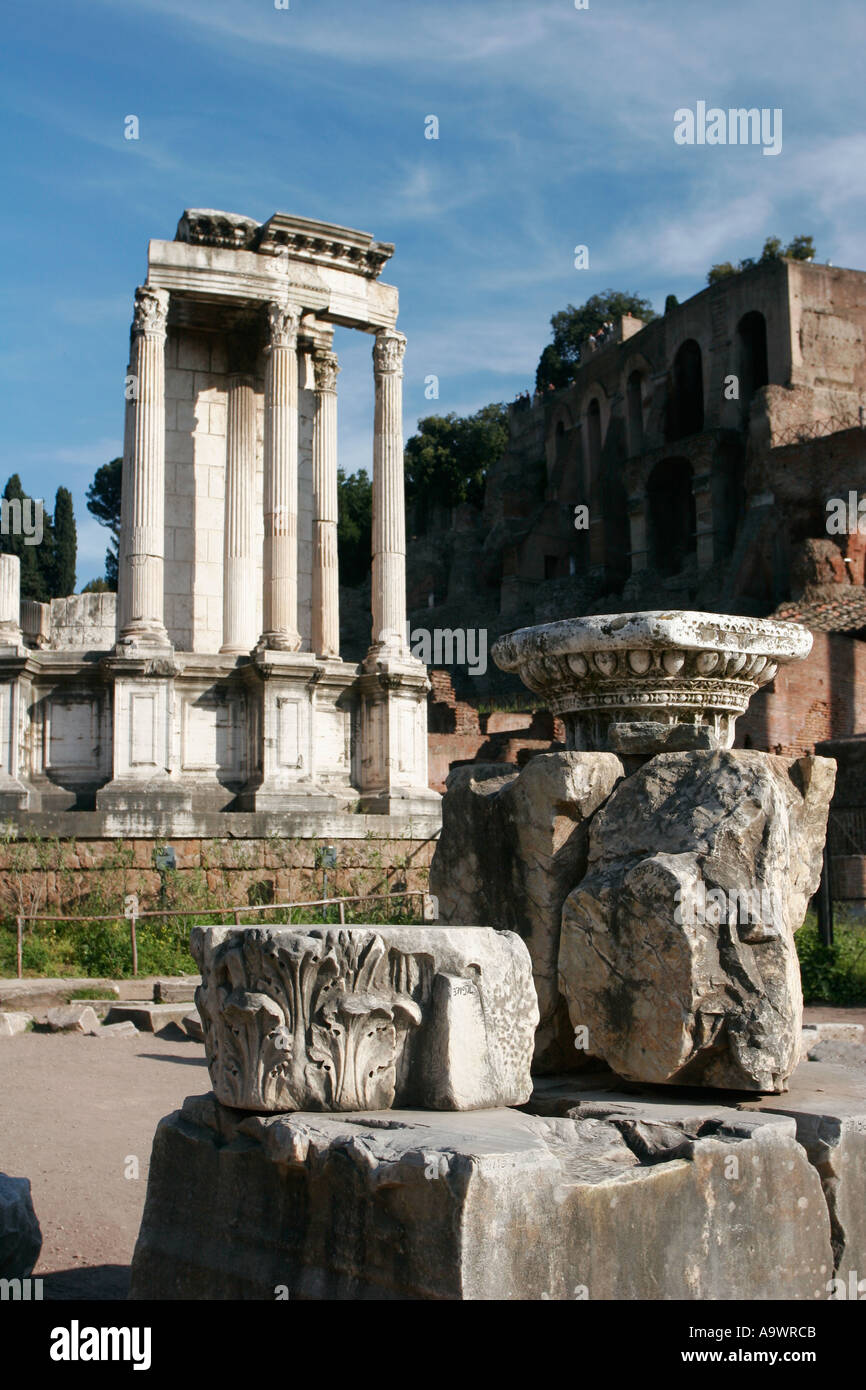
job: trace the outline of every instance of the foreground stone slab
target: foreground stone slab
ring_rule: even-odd
[[[196,996],[215,1095],[225,1104],[256,1111],[348,1111],[411,1105],[456,1111],[523,1103],[532,1092],[529,1071],[538,1012],[527,950],[516,934],[479,927],[398,927],[377,925],[335,929],[324,927],[197,927],[191,932],[190,947],[204,981]]]
[[[12,1177],[0,1172],[0,1279],[25,1278],[30,1275],[40,1255],[42,1244],[42,1233],[33,1207],[30,1182],[27,1178]]]
[[[145,1211],[132,1266],[132,1299],[523,1299],[821,1299],[832,1272],[830,1225],[818,1175],[795,1138],[795,1122],[786,1116],[736,1115],[707,1134],[682,1135],[678,1152],[646,1159],[633,1135],[602,1119],[542,1118],[508,1110],[454,1114],[414,1111],[342,1115],[243,1116],[201,1096],[161,1122],[154,1141]]]
[[[148,1001],[126,1001],[112,1005],[105,1020],[108,1025],[127,1021],[132,1022],[139,1031],[157,1033],[172,1025],[181,1026],[183,1018],[188,1011],[188,1005],[182,1003],[174,1004],[161,1004]]]
[[[443,807],[443,827],[430,868],[430,888],[437,899],[441,923],[483,922],[516,932],[526,943],[531,959],[540,1017],[535,1046],[535,1071],[567,1071],[579,1062],[565,1004],[559,991],[558,966],[561,916],[564,899],[586,873],[589,819],[625,775],[621,761],[611,753],[555,752],[534,757],[520,773],[491,764],[456,769],[449,777]]]
[[[0,1011],[0,1038],[12,1037],[27,1031],[34,1021],[33,1015],[24,1012],[8,1011]]]
[[[835,763],[825,758],[784,759],[748,749],[658,754],[618,786],[590,823],[588,874],[564,902],[560,954],[560,979],[573,1027],[587,1032],[587,1050],[629,1080],[769,1092],[782,1092],[800,1057],[802,998],[794,936],[818,883]]]
[[[89,1004],[72,1004],[49,1010],[45,1018],[49,1028],[52,1032],[62,1031],[75,1032],[87,1034],[96,1034],[100,1028],[100,1021],[95,1011]]]
[[[153,992],[154,1002],[170,1004],[185,1003],[193,1003],[195,996],[195,990],[201,982],[199,977],[195,976],[159,979],[154,983]]]

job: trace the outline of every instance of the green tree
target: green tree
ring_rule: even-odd
[[[574,379],[575,370],[579,364],[582,344],[608,320],[615,321],[624,315],[631,315],[649,323],[656,315],[649,301],[631,293],[609,289],[590,297],[579,309],[572,305],[552,315],[551,324],[553,331],[552,354],[546,348],[540,358],[536,375],[536,386],[543,391],[548,385],[561,386]]]
[[[53,535],[50,515],[45,512],[41,499],[31,499],[24,491],[19,475],[13,473],[6,483],[3,494],[7,502],[18,503],[18,507],[8,509],[6,534],[0,533],[0,551],[18,556],[20,563],[20,592],[22,598],[46,602],[52,597],[51,584],[53,564]],[[22,523],[35,523],[35,510],[42,507],[42,537],[38,544],[28,543],[34,538],[25,535]],[[24,506],[25,502],[31,502],[32,511]]]
[[[444,416],[430,416],[418,421],[418,431],[407,442],[405,453],[407,502],[415,507],[417,524],[424,529],[433,502],[449,507],[465,501],[479,505],[483,498],[487,471],[505,452],[509,434],[509,414],[507,406],[497,403],[486,406],[471,416],[461,417],[452,412]]]
[[[64,597],[75,592],[77,552],[77,532],[71,492],[62,486],[57,489],[53,518],[54,543],[53,548],[51,583],[52,597]]]
[[[113,591],[111,586],[105,577],[99,577],[89,581],[82,588],[81,593],[101,593]]]
[[[106,552],[105,578],[109,589],[116,590],[118,575],[118,553],[121,512],[122,458],[118,457],[103,465],[98,469],[86,495],[88,509],[99,522],[110,530],[111,542]]]
[[[372,483],[367,473],[360,471],[347,476],[343,468],[338,468],[338,522],[337,537],[340,580],[344,585],[353,586],[362,583],[370,571],[371,560],[372,504]]]

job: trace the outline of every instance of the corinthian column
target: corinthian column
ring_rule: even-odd
[[[320,657],[339,657],[339,581],[337,543],[338,494],[337,489],[337,375],[340,369],[336,355],[330,351],[319,349],[313,355],[316,401],[313,429],[313,531],[312,616],[312,650]]]
[[[169,293],[146,286],[136,289],[130,353],[131,400],[123,472],[124,522],[122,527],[119,583],[123,592],[123,624],[120,636],[137,644],[169,646],[164,620],[165,412],[164,393],[164,350]]]
[[[223,643],[220,651],[227,653],[248,653],[256,643],[255,617],[256,613],[254,541],[255,463],[256,439],[256,401],[253,381],[249,376],[234,374],[228,380],[223,590]]]
[[[269,338],[265,386],[264,475],[264,577],[263,600],[264,630],[261,640],[264,646],[282,651],[297,651],[302,643],[297,625],[297,574],[298,484],[297,335],[300,313],[296,307],[271,303],[269,307]]]
[[[372,543],[372,585],[373,647],[399,656],[405,649],[406,598],[405,593],[405,522],[402,423],[402,367],[406,337],[392,328],[377,332],[373,353],[375,388]]]

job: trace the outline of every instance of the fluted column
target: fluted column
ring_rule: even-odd
[[[123,593],[123,625],[120,636],[147,645],[169,645],[164,620],[165,414],[164,385],[164,349],[169,298],[168,292],[147,286],[136,289],[129,372],[134,384],[128,435],[128,457],[124,459],[124,489],[126,501],[120,560],[122,574],[118,577]]]
[[[373,353],[375,388],[372,542],[372,588],[373,646],[397,656],[405,652],[406,595],[405,590],[405,521],[402,422],[402,376],[406,337],[395,329],[377,331]]]
[[[340,369],[334,352],[319,349],[313,355],[316,401],[313,429],[313,532],[312,615],[312,650],[320,657],[339,657],[339,579],[337,541],[338,501],[337,478],[337,376]]]
[[[20,645],[22,638],[20,623],[20,559],[11,553],[2,553],[0,557],[0,645]]]
[[[249,653],[256,641],[256,572],[254,542],[255,469],[256,439],[256,400],[253,380],[247,375],[233,374],[229,377],[227,396],[223,593],[223,640],[221,651],[225,653]]]
[[[264,532],[263,645],[276,650],[297,651],[302,643],[297,625],[297,582],[298,480],[297,335],[300,313],[296,307],[271,303],[269,307],[269,338],[265,386],[264,473]]]

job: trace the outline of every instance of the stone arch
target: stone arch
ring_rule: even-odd
[[[737,326],[736,335],[737,352],[736,357],[736,370],[739,381],[739,396],[741,416],[744,421],[748,418],[750,404],[755,392],[769,382],[766,320],[763,314],[755,309],[743,315]]]
[[[666,441],[673,442],[701,432],[704,427],[703,357],[700,345],[695,339],[687,339],[680,345],[673,362],[670,377],[665,426]]]
[[[644,438],[643,397],[644,374],[636,367],[629,373],[626,383],[626,393],[628,444],[629,456],[633,457],[642,451]]]
[[[668,457],[659,461],[651,471],[646,484],[650,563],[663,576],[671,576],[680,572],[688,557],[696,551],[696,510],[692,487],[693,475],[692,466],[686,458]]]

